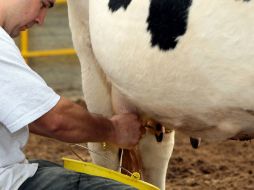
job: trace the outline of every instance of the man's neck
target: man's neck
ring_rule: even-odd
[[[4,1],[2,1],[0,0],[0,26],[3,27],[4,23],[5,14],[4,7]]]

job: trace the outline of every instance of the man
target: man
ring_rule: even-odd
[[[109,119],[92,114],[78,105],[73,103],[65,98],[58,95],[50,88],[46,84],[38,75],[27,66],[11,37],[15,37],[19,35],[20,31],[31,27],[35,24],[42,24],[46,15],[47,9],[53,7],[55,0],[0,0],[0,94],[0,186],[0,190],[39,190],[44,189],[51,190],[87,189],[91,190],[102,189],[132,189],[131,187],[106,179],[73,172],[66,170],[60,166],[46,161],[39,161],[30,163],[26,160],[22,150],[28,139],[28,130],[27,125],[29,124],[31,132],[41,135],[72,143],[87,142],[98,142],[103,141],[117,145],[123,148],[130,148],[136,145],[144,132],[137,117],[132,114],[116,115]]]

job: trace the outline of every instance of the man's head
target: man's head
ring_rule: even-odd
[[[45,16],[46,16],[47,9],[53,7],[55,0],[0,0],[0,24],[11,37],[15,37],[19,35],[21,31],[31,27],[35,24],[43,24]]]

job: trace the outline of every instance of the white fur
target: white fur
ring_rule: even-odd
[[[249,134],[254,136],[254,116],[244,110],[254,110],[254,13],[254,1],[247,2],[231,0],[194,0],[190,9],[187,32],[179,38],[179,42],[175,50],[161,51],[157,47],[151,48],[150,43],[151,36],[147,29],[146,21],[149,11],[150,0],[132,0],[127,10],[121,9],[113,13],[108,10],[108,0],[98,1],[89,1],[89,15],[88,11],[88,0],[68,0],[70,23],[74,44],[80,58],[82,69],[84,95],[90,111],[110,116],[114,107],[123,107],[127,110],[137,109],[137,111],[159,121],[169,128],[179,130],[193,137],[200,137],[215,141],[224,140],[242,134]],[[151,170],[146,179],[164,189],[164,182],[157,178],[165,178],[166,161],[161,171]],[[155,153],[159,156],[169,149],[168,156],[165,160],[168,160],[172,151],[173,135],[165,142],[166,146]],[[119,94],[122,100],[112,107],[111,94],[111,89],[116,89],[118,95],[112,98],[116,100]],[[114,155],[115,166],[106,165],[115,169],[118,158]],[[117,148],[108,151],[116,154]],[[142,154],[146,155],[148,151],[143,150]],[[96,162],[104,162],[97,158]],[[149,167],[144,159],[145,167]]]

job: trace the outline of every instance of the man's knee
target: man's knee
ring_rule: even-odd
[[[100,189],[107,190],[136,190],[136,188],[134,188],[116,181],[109,179],[101,177],[93,176],[84,174],[80,174],[80,177],[79,190],[87,190],[85,189],[93,190],[102,190]]]

